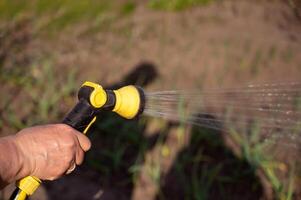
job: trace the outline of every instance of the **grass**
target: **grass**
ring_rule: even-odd
[[[269,48],[268,53],[268,60],[272,60],[276,58],[275,57],[277,56],[277,49],[275,45],[273,45]]]
[[[118,3],[118,1],[111,1],[107,0],[97,1],[92,0],[82,1],[63,0],[61,1],[57,0],[49,1],[26,1],[22,2],[15,0],[4,0],[0,2],[0,21],[5,22],[10,21],[10,23],[26,18],[32,22],[34,29],[32,30],[36,33],[45,33],[49,38],[49,34],[57,33],[72,25],[81,24],[86,24],[87,28],[86,32],[90,33],[94,33],[100,30],[105,30],[112,21],[128,16],[135,11],[136,5],[133,1],[126,1],[123,3]]]
[[[268,180],[270,185],[275,193],[275,198],[280,199],[291,199],[294,181],[294,176],[290,173],[294,173],[286,168],[290,167],[295,168],[295,163],[285,163],[277,159],[275,154],[272,153],[277,143],[277,138],[273,139],[266,140],[262,140],[260,136],[262,129],[261,130],[262,125],[259,121],[255,119],[248,130],[249,134],[241,134],[241,131],[237,130],[231,121],[231,117],[234,114],[229,107],[228,109],[226,119],[226,123],[230,129],[229,133],[232,139],[235,143],[240,149],[236,154],[236,155],[249,163],[251,168],[255,170],[259,170],[263,171],[266,176]],[[284,179],[279,177],[279,174],[284,174],[289,175]]]
[[[282,54],[282,58],[285,63],[290,63],[292,60],[294,56],[294,54],[293,50],[289,47],[288,47],[284,50],[283,50]]]
[[[170,171],[165,172],[161,161],[169,158],[170,152],[174,151],[174,146],[166,144],[164,138],[169,130],[164,121],[159,133],[161,134],[153,145],[149,136],[144,135],[149,119],[144,119],[137,121],[127,121],[111,113],[103,113],[89,134],[93,144],[91,151],[87,155],[86,164],[101,176],[100,184],[128,190],[132,189],[139,178],[145,165],[147,174],[157,188],[161,199],[172,196],[173,185],[168,184],[168,178],[175,176],[177,180],[173,182],[175,187],[181,186],[174,194],[187,199],[206,199],[216,195],[221,198],[226,197],[241,197],[245,194],[239,194],[239,190],[257,195],[259,182],[256,177],[256,170],[263,169],[278,199],[293,199],[294,197],[296,171],[292,166],[287,179],[280,179],[277,173],[287,166],[264,155],[265,143],[260,142],[258,122],[251,125],[250,135],[242,135],[233,128],[231,132],[231,137],[240,148],[240,155],[234,155],[230,149],[224,145],[221,135],[212,130],[194,127],[190,132],[191,138],[189,142],[185,143],[184,138],[187,130],[182,102],[180,102],[178,109],[182,119],[176,130],[177,142],[184,145],[176,157]],[[9,128],[12,133],[22,128],[36,124],[55,122],[59,122],[76,101],[76,92],[80,84],[78,77],[79,71],[75,68],[57,69],[50,54],[46,57],[38,58],[28,63],[14,61],[8,66],[2,62],[0,66],[0,83],[13,89],[20,90],[20,92],[7,92],[1,105],[9,105],[4,109],[5,114],[0,119],[0,127],[2,131]],[[15,23],[24,18],[28,18],[34,25],[34,33],[53,31],[57,33],[69,27],[85,25],[91,25],[85,30],[87,35],[105,31],[117,20],[130,16],[136,9],[139,4],[134,1],[125,1],[118,5],[115,1],[95,1],[91,0],[85,1],[58,0],[50,1],[33,1],[1,0],[0,5],[0,23]],[[215,0],[150,0],[147,5],[150,9],[166,11],[179,11],[191,8],[193,6],[206,6]],[[267,53],[268,60],[275,60],[278,55],[285,63],[290,63],[295,56],[293,50],[289,48],[283,51],[278,50],[275,46],[270,46]],[[251,74],[258,75],[263,56],[261,49],[257,49],[250,63],[241,61],[244,71],[245,65],[249,64]],[[131,27],[125,26],[120,29],[109,29],[116,32],[120,36],[131,37]],[[148,162],[144,161],[146,154],[156,147],[160,151]],[[204,84],[202,80],[209,74],[207,67],[201,73],[198,84],[201,89]],[[169,44],[164,28],[159,38],[165,47]],[[242,50],[247,54],[251,51],[251,41],[246,41]],[[225,66],[224,73],[219,74],[219,81],[223,80],[226,71],[230,70],[230,62]],[[223,44],[225,51],[232,47],[231,41],[225,40]],[[123,46],[114,46],[116,55],[121,55]],[[295,106],[300,110],[301,100],[297,97]],[[241,180],[250,183],[250,185],[244,185]],[[154,31],[152,26],[148,32]],[[11,54],[16,55],[14,49]],[[11,101],[16,97],[16,102]],[[8,59],[14,59],[13,55]]]
[[[147,173],[150,178],[155,185],[158,186],[160,185],[161,177],[161,167],[160,163],[156,160],[154,160],[149,164],[147,166]]]
[[[18,104],[19,105],[12,104],[7,107],[5,112],[9,113],[6,118],[2,118],[2,120],[7,121],[11,128],[17,130],[25,127],[48,122],[57,122],[58,119],[62,118],[63,114],[62,110],[58,106],[62,100],[70,98],[70,95],[77,90],[76,75],[77,71],[73,70],[69,71],[65,76],[60,78],[66,79],[59,83],[59,74],[55,71],[50,61],[45,61],[38,64],[33,65],[28,68],[28,72],[23,74],[19,78],[16,74],[12,75],[13,79],[9,79],[6,75],[1,81],[3,83],[8,85],[10,81],[15,89],[20,87],[22,101],[26,102],[26,106]],[[15,94],[10,94],[11,97],[21,99]],[[23,116],[21,119],[18,115],[23,112]],[[19,81],[11,81],[15,79]]]
[[[167,180],[170,178],[171,174],[178,178],[169,184],[163,182],[162,189],[163,196],[174,197],[169,193],[176,192],[177,197],[181,199],[207,199],[213,196],[217,198],[221,198],[224,196],[229,196],[234,187],[238,189],[241,179],[246,180],[249,176],[252,177],[252,170],[244,167],[244,161],[238,160],[234,157],[228,149],[224,146],[219,133],[209,129],[195,127],[192,131],[190,141],[179,153],[175,161],[175,164],[170,173],[165,176]],[[170,190],[176,185],[180,186],[176,191]],[[232,166],[232,170],[228,170],[228,166]],[[256,189],[253,191],[256,196]],[[235,199],[235,194],[231,196]],[[252,183],[254,180],[248,180]]]
[[[76,1],[66,0],[60,1],[56,0],[52,1],[32,1],[22,2],[16,1],[2,0],[0,6],[0,17],[5,20],[14,20],[25,15],[37,17],[44,17],[48,15],[53,15],[54,23],[58,23],[61,25],[73,24],[72,23],[79,19],[91,19],[95,17],[100,13],[109,9],[109,1],[94,1],[90,0],[86,1]],[[59,23],[57,19],[61,19]]]
[[[156,10],[161,10],[174,11],[178,11],[182,10],[195,6],[204,6],[214,1],[215,0],[150,0],[149,3],[149,7]]]
[[[267,149],[272,145],[273,146],[274,144],[267,141],[260,141],[259,132],[260,134],[260,126],[257,124],[251,128],[251,133],[248,137],[240,135],[235,129],[232,129],[231,136],[237,144],[240,144],[241,149],[241,157],[249,162],[254,169],[258,169],[263,170],[273,189],[275,193],[275,197],[278,199],[292,199],[292,193],[294,185],[294,174],[293,176],[294,170],[289,170],[289,175],[285,182],[278,177],[279,171],[286,173],[287,169],[287,165],[284,163],[279,161],[274,157],[269,154]],[[296,164],[290,164],[290,166],[294,168]],[[288,182],[288,185],[285,183]]]
[[[260,49],[257,49],[253,58],[251,61],[250,66],[250,70],[252,75],[254,76],[258,75],[259,71],[260,73],[260,67],[262,66],[260,66],[262,58],[262,53]]]
[[[125,3],[124,3],[121,8],[120,10],[121,14],[126,15],[128,15],[134,12],[136,7],[136,4],[134,2],[130,1]]]

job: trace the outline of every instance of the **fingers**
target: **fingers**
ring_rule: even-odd
[[[66,174],[71,174],[69,173],[73,172],[77,165],[81,165],[84,159],[84,152],[81,148],[79,144],[78,143],[78,148],[77,148],[74,160],[73,159],[70,163],[70,166],[65,173]]]
[[[80,148],[78,148],[76,154],[76,156],[75,161],[76,165],[81,165],[84,159],[84,151]]]
[[[71,134],[74,141],[70,143],[76,145],[74,149],[74,156],[72,160],[73,160],[69,165],[69,167],[66,172],[66,174],[68,174],[72,172],[75,169],[76,165],[81,165],[84,159],[84,152],[89,150],[91,146],[91,143],[88,137],[69,126],[64,124],[61,124],[61,126],[64,130],[64,132],[72,133]]]
[[[73,172],[77,165],[81,165],[84,159],[84,152],[81,147],[79,143],[79,140],[77,139],[76,138],[78,145],[76,149],[75,158],[71,161],[70,166],[65,173],[65,174],[69,174]]]
[[[77,131],[75,132],[78,139],[80,145],[82,149],[82,150],[86,152],[87,151],[91,148],[91,143],[88,137],[81,133]]]
[[[65,124],[58,124],[64,129],[66,130],[64,131],[68,131],[76,135],[77,138],[81,148],[86,152],[87,151],[91,148],[91,143],[88,137],[86,136],[82,133],[69,126]]]
[[[77,144],[75,152],[74,165],[74,166],[77,165],[83,164],[82,163],[84,159],[84,152],[88,151],[90,149],[91,145],[91,143],[88,137],[72,128],[68,126],[69,131],[73,133],[76,138],[76,142]],[[73,164],[70,165],[72,165],[67,172],[71,173],[70,172],[70,170],[74,170]]]

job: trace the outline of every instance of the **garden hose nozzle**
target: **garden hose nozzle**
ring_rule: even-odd
[[[85,82],[81,87],[78,93],[78,102],[75,106],[67,115],[62,122],[85,134],[86,134],[91,125],[96,121],[96,118],[100,111],[107,110],[115,112],[121,116],[127,119],[132,119],[138,116],[143,112],[145,104],[145,100],[144,91],[139,87],[131,85],[120,88],[121,89],[113,90],[103,89],[101,85],[91,82]],[[32,195],[39,186],[41,182],[38,178],[31,176],[24,178],[17,182],[17,188],[9,199],[19,200],[23,200],[27,198],[27,196]]]

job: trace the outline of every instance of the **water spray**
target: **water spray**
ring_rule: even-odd
[[[110,90],[104,89],[98,84],[90,82],[85,82],[81,87],[78,93],[78,102],[75,106],[67,115],[62,122],[85,134],[96,119],[101,110],[112,111],[127,119],[134,119],[142,114],[152,117],[160,118],[172,121],[181,122],[215,130],[219,132],[252,135],[250,132],[255,132],[248,142],[253,143],[260,132],[264,143],[272,143],[280,139],[279,146],[292,147],[300,148],[296,143],[301,141],[301,82],[281,83],[273,83],[254,85],[249,85],[245,87],[222,89],[214,89],[199,91],[180,90],[149,92],[145,92],[140,87],[129,85],[116,90]],[[38,178],[30,176],[18,181],[17,188],[10,199],[22,200],[33,193],[39,186],[41,182]]]
[[[91,126],[96,120],[97,116],[101,111],[105,110],[112,111],[123,117],[127,119],[133,119],[139,116],[143,112],[145,104],[145,100],[144,91],[139,87],[131,85],[123,87],[117,90],[113,90],[103,89],[102,86],[92,82],[85,82],[81,87],[78,93],[78,102],[75,106],[67,115],[63,121],[63,123],[68,125],[81,132],[85,135]],[[40,186],[41,182],[39,178],[32,176],[27,176],[16,183],[17,188],[13,193],[10,198],[12,200],[23,200],[34,193],[36,189]]]
[[[287,151],[289,147],[298,150],[301,139],[301,82],[285,82],[283,83],[274,83],[252,84],[235,88],[205,89],[201,91],[181,90],[158,91],[145,93],[147,103],[145,107],[144,114],[150,116],[178,122],[182,122],[214,130],[219,133],[234,134],[238,134],[243,137],[247,137],[260,133],[260,137],[258,141],[269,145],[285,146]]]

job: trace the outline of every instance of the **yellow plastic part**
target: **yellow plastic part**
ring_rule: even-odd
[[[105,90],[98,84],[91,82],[87,81],[81,86],[88,86],[94,88],[94,89],[90,96],[90,101],[91,105],[95,107],[96,108],[100,108],[105,104],[107,100],[107,96]]]
[[[116,98],[116,103],[114,108],[113,111],[117,113],[123,117],[129,119],[131,119],[135,117],[139,111],[140,105],[140,96],[138,91],[136,87],[131,85],[127,86],[126,86],[114,91]]]
[[[41,184],[41,180],[36,177],[32,176],[28,176],[24,178],[17,182],[17,187],[19,188],[28,195],[32,195],[39,186]]]
[[[27,196],[27,194],[23,191],[21,190],[14,199],[15,200],[26,200]]]
[[[88,130],[91,126],[96,120],[97,117],[94,117],[89,124],[85,129],[83,132],[85,134],[86,134]]]

